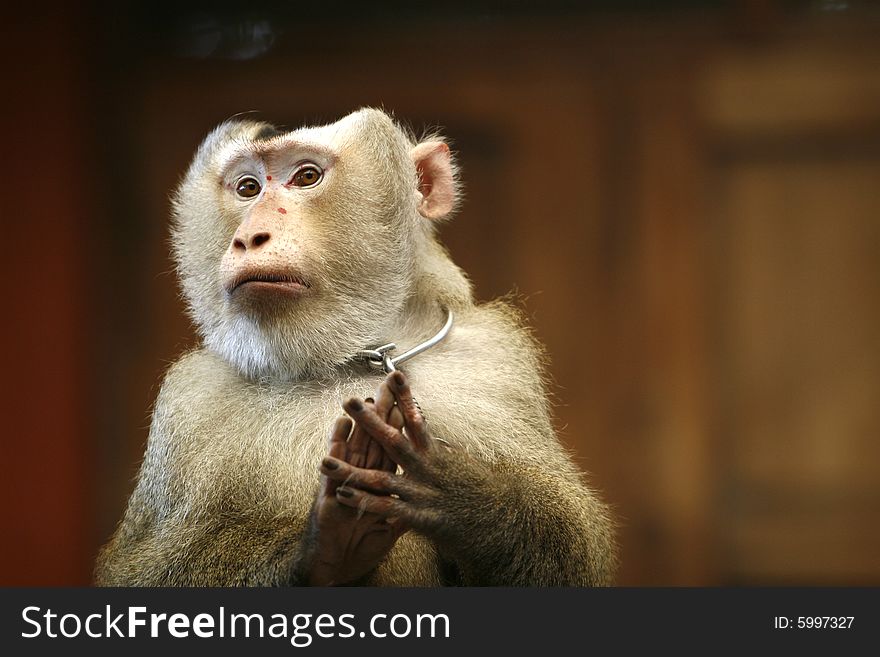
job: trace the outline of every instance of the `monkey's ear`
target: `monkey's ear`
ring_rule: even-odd
[[[417,145],[409,152],[415,164],[419,180],[417,191],[420,197],[418,209],[421,215],[429,219],[436,220],[441,219],[451,212],[455,203],[455,182],[449,147],[441,141],[428,141]]]

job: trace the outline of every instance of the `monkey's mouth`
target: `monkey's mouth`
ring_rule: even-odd
[[[288,273],[280,273],[245,271],[234,276],[226,286],[228,294],[233,295],[239,292],[263,292],[284,293],[290,295],[298,296],[308,291],[311,286],[303,277]]]

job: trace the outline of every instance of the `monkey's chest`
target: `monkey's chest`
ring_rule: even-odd
[[[308,513],[320,482],[320,462],[327,452],[329,431],[337,417],[343,414],[340,403],[349,396],[370,394],[372,381],[296,389],[265,389],[243,386],[206,390],[203,403],[195,405],[187,411],[188,434],[197,437],[198,449],[185,458],[180,475],[184,485],[210,506],[219,506],[258,514],[303,516]]]
[[[232,510],[252,518],[290,518],[291,522],[304,522],[310,511],[320,484],[320,462],[327,453],[330,427],[342,413],[339,400],[358,393],[333,390],[320,395],[292,398],[288,400],[256,399],[250,405],[242,404],[234,411],[201,418],[199,432],[213,437],[203,442],[201,450],[189,467],[189,485],[200,489],[194,499],[204,500],[203,513],[210,514],[216,509]],[[376,583],[397,586],[435,586],[441,584],[435,549],[430,541],[412,533],[402,536],[383,562],[376,574]],[[213,464],[210,469],[203,468],[204,464]],[[324,398],[333,396],[333,402]]]

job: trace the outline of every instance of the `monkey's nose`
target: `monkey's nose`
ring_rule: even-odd
[[[251,235],[239,236],[237,235],[233,240],[233,248],[236,250],[244,251],[257,249],[266,243],[272,238],[269,232],[257,232]]]

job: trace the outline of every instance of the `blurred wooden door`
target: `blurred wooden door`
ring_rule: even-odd
[[[591,391],[598,401],[589,405],[598,430],[600,466],[622,519],[623,584],[860,584],[880,582],[880,168],[880,45],[875,27],[844,22],[830,25],[819,22],[747,36],[680,25],[634,34],[604,34],[610,64],[595,81],[605,108],[601,127],[609,133],[604,162],[603,259],[607,266],[600,306],[602,353],[595,355],[603,385]]]
[[[734,582],[839,584],[880,583],[880,77],[880,45],[876,39],[818,31],[780,40],[759,53],[730,50],[721,53],[707,71],[704,108],[711,133],[712,178],[708,218],[712,223],[712,275],[718,313],[713,319],[712,335],[717,345],[712,377],[718,412],[712,424],[718,447],[717,545],[724,564],[721,579]]]

